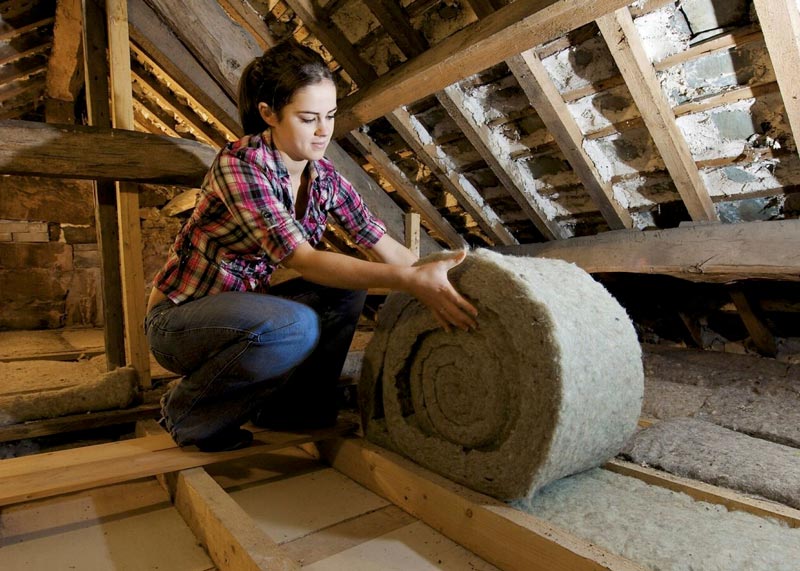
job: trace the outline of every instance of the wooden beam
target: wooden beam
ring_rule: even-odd
[[[696,99],[677,106],[673,110],[676,117],[699,112],[746,99],[755,98],[772,93],[779,92],[779,87],[777,82],[768,82],[759,84],[744,86],[720,93],[701,98]]]
[[[151,387],[149,349],[143,326],[145,315],[145,289],[139,204],[138,187],[126,182],[116,182],[117,194],[120,247],[120,272],[122,283],[124,321],[127,364],[136,370],[140,388],[147,389]],[[134,130],[130,59],[130,41],[128,29],[127,0],[106,0],[106,11],[108,35],[109,63],[111,74],[112,126],[118,129]]]
[[[213,148],[196,142],[122,130],[72,125],[52,125],[35,122],[7,120],[0,122],[0,174],[28,175],[61,178],[73,178],[143,182],[199,186],[216,154]],[[85,152],[86,148],[94,149],[92,155]]]
[[[219,571],[300,571],[301,565],[290,557],[262,530],[233,498],[225,492],[203,468],[194,468],[178,473],[175,497],[175,505],[182,517],[206,550]]]
[[[231,20],[216,0],[148,0],[148,4],[155,10],[172,31],[205,67],[232,100],[236,101],[238,81],[245,66],[255,57],[262,54],[263,50],[249,33],[238,24]]]
[[[54,23],[55,17],[49,16],[28,24],[17,27],[13,27],[4,22],[0,22],[0,42],[7,42],[30,32],[50,25]]]
[[[410,212],[405,214],[405,238],[404,243],[407,248],[419,258],[420,252],[420,215],[415,212]]]
[[[400,456],[359,439],[340,439],[323,443],[319,447],[325,459],[337,470],[413,515],[459,544],[503,570],[539,571],[567,570],[572,571],[603,570],[626,571],[645,571],[642,567],[622,557],[615,555],[532,516],[492,498],[467,489],[429,471]]]
[[[595,236],[575,238],[563,241],[493,248],[503,253],[561,259],[574,263],[589,273],[635,273],[669,275],[693,281],[726,283],[746,279],[767,279],[800,281],[800,219],[763,222],[749,222],[734,224],[701,224],[671,229],[643,232],[628,230],[601,233]]]
[[[730,296],[736,307],[740,317],[759,353],[769,357],[774,357],[777,352],[777,346],[775,338],[767,327],[758,311],[750,301],[748,295],[740,288],[735,287],[730,289]]]
[[[767,47],[780,89],[788,120],[796,141],[800,136],[800,85],[797,74],[800,67],[800,10],[795,0],[755,0],[754,4],[760,25],[763,31]]]
[[[549,74],[540,59],[530,50],[511,58],[506,62],[533,106],[579,178],[611,229],[633,228],[633,221],[629,213],[614,197],[613,189],[610,183],[602,179],[593,162],[584,149],[584,136],[571,112],[559,93]]]
[[[59,123],[75,122],[75,112],[74,105],[79,89],[82,70],[82,0],[62,0],[56,4],[55,22],[53,32],[53,45],[48,62],[47,83],[46,92],[48,99],[67,103],[63,106],[48,106],[54,109],[59,109],[58,116],[54,117],[46,103],[48,113],[47,121]]]
[[[145,130],[154,134],[158,134],[181,139],[181,135],[175,130],[176,122],[173,116],[167,113],[155,103],[149,100],[142,92],[141,88],[136,84],[134,84],[134,95],[141,96],[142,100],[136,99],[132,100],[135,120],[135,122],[146,126]]]
[[[104,344],[107,370],[111,371],[126,364],[123,299],[121,284],[117,195],[113,181],[94,180],[92,185],[94,197],[97,242],[100,256],[102,297],[104,324]],[[88,121],[92,126],[109,130],[111,126],[109,94],[109,63],[107,57],[107,27],[103,11],[96,0],[82,0],[83,67]]]
[[[408,57],[416,57],[426,50],[428,46],[425,36],[410,24],[408,15],[400,4],[394,0],[374,0],[367,5],[372,12],[376,16],[385,32],[390,36],[400,50]]]
[[[250,33],[258,43],[261,49],[265,51],[277,44],[279,42],[270,31],[261,16],[251,5],[247,0],[218,0],[219,3],[232,19]]]
[[[613,459],[604,466],[605,469],[627,476],[639,479],[646,483],[689,495],[696,500],[725,506],[730,510],[747,512],[760,517],[778,519],[783,521],[793,528],[800,528],[800,511],[778,503],[750,498],[733,491],[694,480],[672,475],[652,468],[645,467],[629,462]]]
[[[143,0],[129,0],[130,34],[135,44],[134,51],[138,48],[142,54],[146,54],[153,62],[214,117],[218,120],[232,133],[241,136],[241,129],[234,97],[229,96],[211,76],[174,34],[170,28],[163,22]]]
[[[728,33],[722,34],[698,43],[683,51],[672,55],[660,60],[654,64],[655,71],[662,71],[679,64],[706,56],[716,52],[746,45],[764,39],[761,30],[754,26],[748,26]]]
[[[52,47],[52,43],[46,42],[21,51],[17,51],[13,48],[0,50],[0,66],[4,66],[47,52]]]
[[[466,246],[465,242],[448,221],[446,221],[416,185],[395,165],[378,145],[367,135],[359,131],[355,131],[350,134],[350,139],[367,160],[395,189],[423,218],[425,222],[453,248],[458,249]]]
[[[377,78],[377,74],[368,63],[363,60],[350,43],[346,39],[344,35],[321,11],[312,0],[285,0],[286,4],[297,14],[304,24],[322,43],[338,62],[360,87],[368,85]]]
[[[528,173],[524,173],[511,158],[493,150],[493,140],[495,136],[489,127],[482,123],[478,124],[467,115],[468,97],[457,85],[447,87],[436,95],[442,105],[517,203],[523,212],[533,223],[542,235],[548,240],[567,238],[567,233],[558,223],[547,215],[545,200],[537,192],[540,183]]]
[[[557,37],[627,4],[627,0],[531,0],[524,2],[514,2],[463,29],[422,54],[383,76],[371,85],[342,101],[336,129],[337,134],[341,135],[388,113],[394,109],[432,94],[455,82],[492,66],[520,52]]]
[[[404,107],[400,107],[385,117],[417,156],[436,176],[446,190],[456,197],[462,207],[473,217],[492,240],[499,244],[510,245],[519,243],[493,209],[488,205],[473,184],[462,174],[458,172],[453,163],[434,140],[423,124]]]
[[[7,459],[0,462],[0,506],[7,505],[115,483],[237,459],[349,433],[354,430],[355,424],[341,421],[336,427],[299,433],[289,433],[261,430],[251,427],[257,434],[252,446],[237,450],[217,453],[200,452],[195,446],[178,448],[168,434],[133,439],[48,453],[39,455]]]
[[[698,172],[687,144],[675,121],[675,117],[657,79],[655,71],[647,55],[628,8],[623,8],[596,20],[598,26],[644,120],[680,195],[692,219],[700,221],[717,221],[718,217],[708,192]]]

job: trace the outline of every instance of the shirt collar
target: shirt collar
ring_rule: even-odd
[[[282,159],[280,151],[274,147],[271,132],[268,128],[261,133],[260,139],[264,152],[268,155],[269,161],[273,164],[277,174],[281,177],[288,176],[288,171]],[[321,183],[326,174],[326,169],[322,168],[317,161],[311,160],[307,169],[312,183],[319,177]]]

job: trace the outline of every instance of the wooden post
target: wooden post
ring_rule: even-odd
[[[126,365],[121,278],[119,274],[119,235],[117,215],[117,199],[113,181],[95,181],[94,186],[95,211],[97,238],[101,266],[106,364],[109,371]],[[101,9],[95,0],[82,0],[83,26],[84,64],[88,121],[91,126],[109,128],[111,124],[109,109],[108,80],[109,71],[106,56],[107,37],[105,23]]]
[[[421,218],[419,214],[415,212],[409,212],[405,214],[405,244],[408,249],[418,257],[420,254],[420,222]]]
[[[128,363],[138,372],[140,388],[149,388],[151,384],[148,349],[142,326],[145,314],[145,295],[139,214],[138,186],[128,183],[117,183],[117,193],[120,234],[120,252],[125,330]],[[111,73],[111,96],[113,115],[113,127],[134,130],[131,79],[130,54],[127,14],[127,2],[123,0],[106,0],[106,7],[109,44],[109,58]]]

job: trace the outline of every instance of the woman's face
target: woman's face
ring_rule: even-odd
[[[282,109],[279,117],[264,103],[259,103],[259,109],[265,121],[270,127],[274,146],[294,161],[319,160],[323,157],[333,133],[334,115],[337,109],[335,84],[329,80],[324,80],[318,83],[309,85],[295,91],[289,103]]]

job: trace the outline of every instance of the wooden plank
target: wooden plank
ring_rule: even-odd
[[[717,94],[698,99],[676,106],[673,110],[675,116],[680,116],[703,111],[724,105],[751,98],[755,98],[779,91],[778,82],[768,82],[766,83],[744,86]]]
[[[533,106],[598,208],[611,229],[633,228],[633,221],[629,213],[614,197],[613,189],[610,183],[602,179],[593,162],[584,149],[584,137],[576,121],[539,58],[530,50],[511,58],[506,62]]]
[[[642,567],[624,558],[614,555],[530,515],[510,507],[492,498],[469,490],[422,468],[400,456],[359,439],[339,439],[318,445],[325,459],[336,469],[385,498],[486,560],[504,570],[537,571],[552,571],[557,568],[573,571],[596,570],[643,571]]]
[[[409,21],[409,17],[401,5],[394,0],[375,0],[367,5],[377,18],[386,32],[392,39],[400,50],[408,57],[416,57],[427,49],[428,45],[424,35],[412,26]]]
[[[405,246],[414,254],[419,257],[420,251],[420,215],[415,212],[410,212],[405,214]]]
[[[420,121],[410,113],[404,106],[391,112],[386,118],[397,132],[416,154],[419,159],[435,174],[446,190],[455,196],[461,206],[474,218],[489,237],[499,244],[509,245],[518,243],[516,239],[493,209],[488,205],[473,184],[462,174],[456,168]]]
[[[53,35],[53,46],[48,61],[46,92],[48,99],[53,99],[68,103],[64,108],[63,118],[52,117],[52,112],[48,118],[48,122],[74,122],[75,118],[74,104],[80,87],[80,71],[82,63],[81,41],[82,37],[82,0],[63,0],[57,3]]]
[[[541,234],[548,240],[568,238],[567,233],[557,222],[549,217],[545,210],[545,201],[537,192],[540,183],[529,174],[525,175],[520,168],[511,158],[493,150],[493,140],[495,136],[487,125],[475,123],[473,119],[467,116],[468,102],[467,95],[456,85],[447,87],[436,95],[438,100],[492,170],[512,197],[519,205],[522,211],[533,223]]]
[[[140,388],[147,389],[152,386],[150,371],[149,348],[142,325],[145,317],[145,286],[139,206],[138,186],[125,182],[117,182],[117,211],[119,220],[120,270],[122,285],[124,327],[126,346],[126,364],[136,370]],[[106,11],[108,35],[109,63],[111,74],[112,126],[118,129],[134,130],[130,58],[130,41],[128,29],[127,0],[106,0]]]
[[[167,26],[143,0],[129,0],[129,13],[130,33],[135,45],[132,49],[138,49],[173,80],[216,119],[222,123],[230,132],[238,136],[242,133],[234,97],[228,95],[203,67]]]
[[[741,288],[731,288],[729,292],[741,319],[759,353],[766,356],[773,357],[777,354],[777,346],[775,338],[770,331],[759,314],[760,313],[751,303],[746,293]]]
[[[258,431],[252,446],[233,451],[214,453],[201,452],[195,447],[178,448],[168,435],[153,436],[32,456],[0,460],[0,506],[151,476],[250,456],[352,432],[355,427],[354,423],[340,422],[335,428],[298,433]]]
[[[716,52],[736,47],[740,47],[763,39],[763,35],[760,29],[753,26],[748,26],[728,33],[722,34],[698,43],[683,51],[672,55],[660,60],[654,64],[656,71],[662,71],[679,64],[706,56]]]
[[[337,29],[331,20],[325,17],[312,0],[285,0],[286,4],[299,16],[303,23],[326,48],[337,61],[361,88],[371,83],[377,78],[377,74],[371,66],[365,61],[361,57],[349,42],[341,31]],[[339,120],[337,115],[337,124]]]
[[[800,138],[800,83],[796,74],[800,68],[800,9],[795,0],[754,0],[759,23],[763,31],[767,47],[780,89],[787,117],[795,139]]]
[[[749,222],[734,224],[705,224],[646,232],[630,231],[616,231],[564,241],[493,248],[503,253],[562,259],[576,264],[589,273],[621,272],[668,275],[699,282],[732,282],[743,279],[768,279],[800,281],[800,219],[763,222]]]
[[[231,20],[216,0],[148,0],[148,4],[155,10],[172,31],[189,50],[204,66],[232,100],[237,99],[237,86],[242,70],[253,58],[262,54],[262,49],[252,36],[238,24]]]
[[[0,22],[0,42],[6,42],[43,27],[53,24],[56,19],[50,15],[49,17],[43,18],[28,24],[17,27],[12,27],[4,22]]]
[[[424,195],[389,158],[379,146],[367,135],[359,131],[355,131],[349,134],[350,139],[373,167],[388,181],[403,198],[407,202],[422,215],[425,222],[453,248],[460,248],[466,246],[465,241],[452,226],[436,209]]]
[[[201,468],[194,468],[178,473],[175,506],[201,543],[207,550],[212,560],[220,571],[299,571],[300,564],[290,557],[265,533],[255,523],[233,499]]]
[[[736,492],[701,482],[673,475],[625,461],[614,459],[607,463],[603,468],[617,473],[639,479],[649,484],[687,494],[696,500],[708,502],[725,506],[730,510],[747,512],[757,516],[782,520],[792,527],[796,528],[800,527],[800,511],[778,503],[750,498]]]
[[[520,52],[560,36],[626,4],[628,0],[531,0],[524,2],[514,2],[465,28],[418,56],[383,76],[368,87],[343,100],[337,120],[336,133],[341,135],[388,113],[394,109],[432,94],[455,82],[492,66]]]
[[[675,121],[675,117],[662,90],[654,69],[647,55],[628,8],[623,8],[596,20],[601,32],[660,153],[679,193],[692,219],[702,221],[717,221],[718,216],[705,185],[700,177],[687,144]]]
[[[95,208],[95,221],[101,269],[101,280],[104,323],[104,342],[106,358],[106,368],[110,371],[127,364],[125,349],[122,285],[119,271],[120,263],[117,197],[113,181],[94,180],[92,184]],[[82,2],[83,63],[86,104],[89,125],[106,129],[111,129],[111,120],[109,96],[109,71],[107,55],[107,28],[104,14],[97,0],[87,0]]]
[[[135,422],[140,420],[157,418],[160,414],[160,404],[147,404],[127,409],[87,413],[64,416],[59,418],[27,422],[20,424],[0,427],[0,442],[7,442],[56,434],[61,434]]]
[[[48,177],[130,181],[199,186],[216,153],[213,148],[196,142],[123,130],[73,125],[52,125],[30,121],[0,120],[0,174],[32,175]],[[92,154],[84,152],[88,148],[94,149]]]

